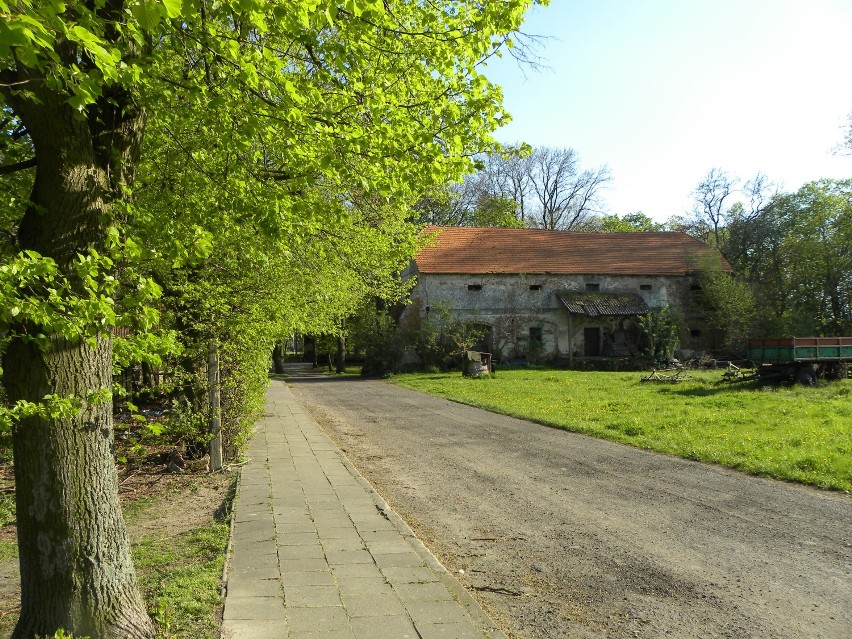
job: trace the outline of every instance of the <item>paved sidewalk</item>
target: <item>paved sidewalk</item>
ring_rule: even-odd
[[[232,547],[228,565],[223,631],[224,639],[282,639],[286,638],[347,639],[486,639],[506,639],[457,581],[445,570],[365,480],[296,401],[286,384],[273,380],[267,394],[266,414],[258,425],[247,452],[250,462],[243,468],[233,515]]]

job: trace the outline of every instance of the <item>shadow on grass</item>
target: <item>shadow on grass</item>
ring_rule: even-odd
[[[755,381],[732,384],[721,382],[715,384],[711,386],[696,386],[688,388],[681,388],[674,386],[661,387],[659,391],[664,394],[675,395],[686,397],[707,397],[721,395],[730,395],[745,392],[761,392],[768,385]]]

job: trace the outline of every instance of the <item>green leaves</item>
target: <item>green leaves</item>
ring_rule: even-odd
[[[180,13],[180,0],[138,0],[130,5],[130,12],[136,20],[141,28],[148,31],[155,29],[165,17],[177,17]]]

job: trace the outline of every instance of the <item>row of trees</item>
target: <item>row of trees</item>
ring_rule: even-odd
[[[418,241],[409,206],[431,186],[455,180],[471,169],[469,157],[496,147],[489,134],[504,120],[499,91],[478,72],[480,62],[498,52],[518,26],[531,0],[486,3],[469,1],[341,0],[120,0],[84,1],[0,0],[0,180],[9,197],[0,202],[0,345],[4,394],[0,419],[12,432],[15,462],[22,605],[14,639],[50,636],[60,630],[94,638],[152,638],[155,632],[138,591],[118,502],[113,453],[112,368],[139,362],[172,370],[188,416],[199,414],[203,353],[214,344],[223,360],[223,418],[237,442],[260,405],[273,340],[294,330],[332,333],[366,296],[395,300],[403,293],[393,277],[412,256]]]
[[[795,192],[782,192],[761,175],[743,184],[719,169],[711,170],[695,191],[695,207],[691,219],[674,221],[673,227],[683,230],[717,247],[732,265],[737,279],[725,285],[729,290],[709,306],[718,310],[725,301],[730,307],[725,324],[739,323],[735,334],[788,335],[835,335],[852,333],[852,184],[852,180],[822,180],[806,184]]]
[[[587,230],[590,221],[598,210],[603,192],[612,179],[610,171],[606,165],[586,170],[581,166],[579,154],[573,148],[510,146],[497,152],[482,154],[478,157],[479,170],[466,176],[463,182],[436,187],[418,206],[419,221],[426,224],[456,226],[523,226],[553,230]]]

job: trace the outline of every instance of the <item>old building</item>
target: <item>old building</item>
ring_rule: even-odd
[[[524,357],[537,361],[568,360],[586,357],[622,357],[634,354],[638,348],[637,316],[667,305],[680,311],[688,326],[681,340],[683,348],[701,348],[703,325],[695,304],[698,272],[710,259],[721,260],[716,250],[681,232],[629,233],[595,233],[518,229],[463,227],[429,227],[426,232],[434,235],[433,243],[419,253],[405,275],[417,277],[411,303],[406,309],[401,320],[412,327],[447,316],[481,324],[486,336],[478,346],[503,360]],[[723,269],[731,268],[722,259]]]

